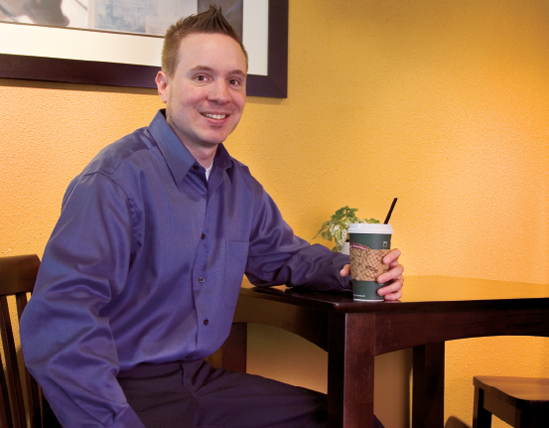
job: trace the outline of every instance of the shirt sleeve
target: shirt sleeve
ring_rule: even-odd
[[[350,289],[350,276],[343,278],[339,273],[345,264],[349,264],[349,256],[333,252],[326,247],[319,244],[311,245],[304,240],[296,236],[288,224],[284,221],[280,212],[275,203],[265,191],[261,188],[257,197],[253,223],[251,232],[249,253],[246,269],[246,274],[250,282],[257,286],[287,285],[291,287],[319,290],[341,291]]]
[[[101,174],[94,174],[79,178],[69,186],[63,204],[62,213],[45,250],[35,289],[21,320],[21,342],[26,365],[40,385],[60,423],[67,427],[86,427],[139,428],[144,426],[129,405],[116,378],[119,368],[117,353],[108,319],[102,311],[124,287],[131,259],[132,232],[131,211],[127,195],[111,179]]]

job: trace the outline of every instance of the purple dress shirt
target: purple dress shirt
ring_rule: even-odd
[[[349,259],[320,245],[311,245],[294,235],[272,200],[243,164],[230,157],[223,145],[218,148],[209,181],[204,171],[171,129],[160,110],[148,127],[136,131],[102,150],[70,184],[63,201],[61,216],[46,247],[35,290],[21,320],[21,340],[26,364],[39,383],[62,425],[69,427],[143,427],[129,405],[116,379],[117,372],[128,370],[141,363],[156,363],[202,359],[216,351],[228,337],[243,274],[255,285],[266,286],[279,284],[316,289],[343,289],[348,287],[348,278],[340,278],[339,271]]]

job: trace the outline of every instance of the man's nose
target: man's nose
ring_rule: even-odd
[[[214,101],[220,103],[225,103],[230,102],[231,98],[228,86],[226,82],[222,80],[217,80],[210,85],[209,98],[210,101]]]

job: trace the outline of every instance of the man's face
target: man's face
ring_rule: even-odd
[[[194,150],[216,146],[224,141],[237,125],[245,105],[246,91],[246,59],[238,43],[230,37],[222,34],[207,34],[200,33],[189,35],[182,40],[179,49],[179,61],[174,74],[171,78],[163,72],[158,73],[156,80],[160,97],[166,105],[167,121],[185,145]]]

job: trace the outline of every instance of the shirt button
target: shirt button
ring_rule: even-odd
[[[201,239],[205,239],[206,235],[204,234],[202,234],[201,237]]]
[[[201,277],[197,280],[201,283],[205,282],[205,279],[202,277]]]
[[[209,324],[209,320],[207,319],[206,319],[203,321],[204,325],[208,325]]]
[[[194,164],[193,169],[196,170],[194,171],[199,170],[199,166],[195,165]]]

